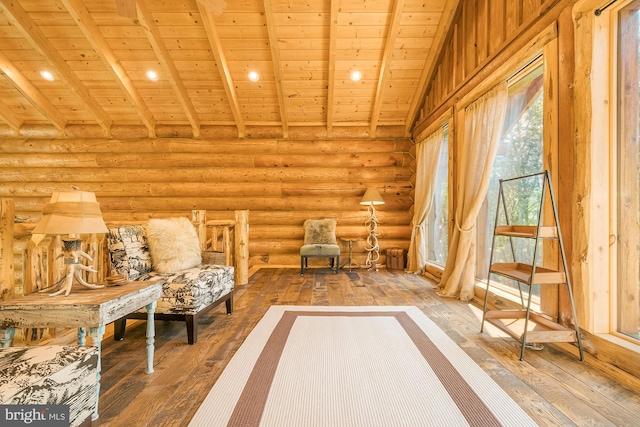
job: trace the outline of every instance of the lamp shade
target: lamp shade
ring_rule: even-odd
[[[53,192],[50,202],[44,206],[42,218],[33,231],[33,234],[48,234],[52,235],[104,233],[108,231],[94,193],[90,192],[74,191]]]
[[[361,205],[370,205],[374,206],[377,205],[381,205],[385,203],[377,189],[374,187],[369,187],[366,191],[363,197],[360,202]]]

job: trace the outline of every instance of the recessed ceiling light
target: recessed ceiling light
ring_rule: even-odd
[[[248,73],[248,77],[250,81],[257,82],[260,78],[260,76],[258,72],[254,71],[251,71]]]
[[[350,76],[351,80],[355,82],[360,80],[362,78],[362,74],[360,71],[356,70],[355,70],[351,72]]]
[[[40,74],[45,80],[52,81],[54,80],[54,77],[52,73],[48,71],[44,70],[45,71],[41,71]]]
[[[158,80],[158,74],[154,71],[150,70],[146,72],[146,75],[149,80],[156,81]]]

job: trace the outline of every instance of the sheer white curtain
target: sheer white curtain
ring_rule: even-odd
[[[441,295],[460,298],[463,302],[474,298],[476,256],[475,239],[476,219],[488,190],[491,172],[504,125],[507,103],[507,84],[504,82],[493,88],[467,107],[464,113],[464,137],[458,153],[458,181],[457,185],[453,235],[450,241],[447,261],[439,286]]]
[[[427,219],[432,206],[438,166],[444,135],[444,128],[440,127],[421,142],[416,145],[416,163],[414,209],[414,213],[412,221],[412,231],[408,257],[407,272],[420,273],[426,264],[428,255],[427,240]]]

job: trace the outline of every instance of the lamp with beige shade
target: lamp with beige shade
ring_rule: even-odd
[[[65,269],[65,276],[52,286],[58,290],[49,295],[53,297],[64,293],[67,297],[71,292],[74,276],[81,285],[91,289],[98,289],[104,286],[87,283],[81,275],[81,271],[97,272],[93,268],[83,265],[81,261],[83,257],[93,262],[93,258],[82,250],[82,241],[79,234],[105,233],[108,231],[94,193],[79,191],[61,191],[53,193],[50,202],[44,206],[42,218],[33,231],[34,239],[37,239],[37,235],[69,235],[63,239],[63,254]]]

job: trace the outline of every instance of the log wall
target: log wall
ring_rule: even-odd
[[[141,220],[145,216],[197,210],[227,212],[232,220],[235,210],[250,210],[249,247],[250,265],[299,265],[299,250],[303,240],[303,223],[305,219],[331,217],[337,219],[337,237],[363,237],[353,248],[355,261],[363,265],[366,258],[365,242],[367,209],[358,203],[369,186],[377,187],[386,203],[378,209],[380,224],[378,231],[382,255],[387,247],[409,248],[412,160],[409,152],[412,142],[408,139],[301,140],[297,141],[273,139],[239,140],[201,140],[176,138],[128,140],[60,139],[0,140],[0,198],[7,197],[15,200],[15,210],[18,222],[37,222],[44,205],[53,191],[76,189],[95,192],[106,221]],[[342,257],[345,262],[348,252],[346,243],[340,242],[343,248]]]

